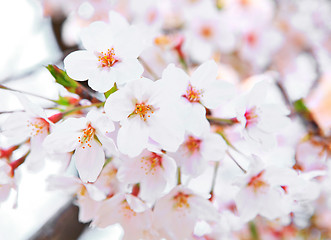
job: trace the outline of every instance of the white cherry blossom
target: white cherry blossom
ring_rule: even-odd
[[[139,155],[147,145],[149,138],[159,144],[162,149],[172,151],[176,151],[178,147],[183,140],[184,134],[183,120],[179,118],[179,112],[177,108],[177,102],[165,91],[164,82],[159,81],[154,82],[146,78],[141,78],[127,84],[125,87],[110,95],[106,101],[105,106],[105,113],[114,121],[119,121],[121,126],[118,132],[117,143],[119,150],[123,153],[133,157]]]
[[[289,124],[290,120],[287,116],[289,114],[289,110],[285,106],[278,104],[274,104],[264,103],[270,86],[266,79],[261,81],[257,83],[247,95],[238,100],[236,108],[237,114],[237,119],[241,125],[242,133],[245,139],[255,143],[258,143],[266,149],[270,149],[276,145],[276,139],[274,133],[275,133],[285,127]]]
[[[2,133],[8,140],[12,145],[20,144],[29,139],[30,139],[30,152],[27,157],[26,160],[27,167],[31,170],[40,170],[44,164],[44,160],[46,153],[42,145],[45,138],[48,135],[50,126],[52,123],[47,117],[45,111],[39,106],[31,102],[27,97],[22,94],[16,94],[16,95],[26,110],[22,112],[15,112],[11,114],[4,123],[2,127]]]
[[[82,180],[92,182],[96,180],[102,169],[105,161],[105,155],[103,147],[109,150],[112,154],[117,155],[117,150],[112,139],[106,136],[106,133],[114,131],[114,124],[107,116],[94,109],[92,109],[87,115],[86,117],[78,118],[69,118],[58,124],[54,130],[45,140],[43,145],[48,151],[58,153],[75,151],[72,158],[75,162],[76,167]]]
[[[195,134],[200,134],[210,126],[205,116],[206,112],[205,107],[211,109],[215,109],[223,102],[231,97],[234,92],[233,86],[229,83],[216,79],[218,72],[217,65],[212,59],[200,65],[189,77],[182,69],[176,67],[171,63],[163,72],[161,81],[165,81],[170,89],[166,90],[178,98],[178,105],[181,109],[182,118],[185,119],[185,126],[187,130]]]
[[[83,45],[86,49],[73,52],[66,57],[64,61],[65,69],[70,77],[78,81],[83,81],[88,79],[88,83],[91,88],[100,92],[105,92],[112,88],[115,83],[122,85],[129,81],[134,80],[142,74],[144,70],[137,58],[144,48],[144,44],[142,36],[136,27],[130,26],[126,20],[119,14],[115,12],[110,12],[110,23],[98,22],[92,23],[82,34],[81,38]]]

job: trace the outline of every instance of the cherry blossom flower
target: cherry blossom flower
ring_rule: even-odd
[[[184,141],[176,153],[173,154],[175,159],[180,167],[183,173],[195,177],[201,174],[205,169],[207,165],[208,161],[219,161],[224,157],[226,148],[227,147],[225,142],[221,136],[215,133],[211,133],[209,129],[198,136],[193,134],[187,133]]]
[[[316,188],[315,184],[308,181],[302,176],[299,176],[293,169],[287,168],[282,168],[271,165],[265,165],[260,159],[255,158],[250,167],[247,174],[241,178],[238,182],[241,188],[235,198],[236,205],[242,220],[247,221],[251,220],[258,214],[270,220],[285,216],[294,210],[298,202],[306,201],[310,201],[317,198],[319,192]]]
[[[58,153],[76,151],[71,158],[74,160],[81,179],[84,181],[94,182],[96,180],[102,169],[105,161],[105,155],[103,147],[107,149],[115,155],[117,155],[117,151],[112,139],[106,136],[106,133],[114,131],[114,124],[106,115],[101,113],[94,109],[92,109],[87,115],[86,117],[78,118],[68,118],[56,126],[54,130],[45,140],[43,145],[48,151]]]
[[[119,121],[121,126],[118,132],[117,143],[119,150],[123,153],[133,157],[139,155],[147,145],[149,138],[158,143],[163,150],[176,151],[178,147],[183,140],[184,134],[184,129],[182,121],[179,117],[178,109],[176,107],[176,103],[164,89],[164,83],[160,81],[154,82],[146,78],[141,78],[127,84],[125,87],[110,95],[106,101],[105,106],[105,111],[113,121]]]
[[[194,194],[191,190],[186,188],[183,186],[177,186],[169,193],[157,201],[154,209],[156,226],[160,229],[164,229],[171,237],[170,239],[184,239],[188,238],[193,234],[195,223],[199,220],[204,220],[208,222],[214,222],[218,221],[219,216],[212,204],[207,200],[198,195]]]
[[[241,125],[243,135],[246,140],[250,140],[258,143],[266,149],[270,149],[276,145],[276,139],[274,133],[285,127],[289,123],[290,119],[286,116],[290,113],[285,107],[279,104],[270,104],[264,103],[266,97],[270,86],[266,79],[256,84],[253,88],[248,94],[248,95],[238,100],[236,109],[237,113],[237,119]]]
[[[2,133],[8,140],[12,145],[20,144],[29,139],[30,139],[30,152],[26,159],[26,164],[29,169],[35,171],[40,170],[44,163],[44,159],[46,155],[46,153],[42,145],[45,138],[48,135],[50,126],[52,123],[47,117],[43,109],[39,106],[31,102],[28,98],[21,94],[15,94],[19,99],[21,104],[24,106],[25,110],[24,112],[15,112],[11,114],[4,123],[2,127]]]
[[[140,155],[134,158],[129,159],[125,159],[118,171],[117,176],[119,180],[128,184],[139,183],[140,185],[140,190],[139,195],[142,199],[147,200],[154,201],[162,193],[169,182],[175,179],[176,169],[176,164],[174,160],[170,157],[156,150],[152,151],[144,150]]]
[[[102,200],[106,198],[105,194],[93,184],[87,183],[82,182],[79,178],[73,176],[65,175],[52,175],[47,179],[48,183],[48,190],[67,190],[72,192],[76,194],[77,198],[77,203],[79,207],[79,221],[83,222],[87,222],[91,221],[96,214]]]
[[[137,28],[133,26],[129,26],[128,22],[120,15],[114,12],[110,12],[110,25],[103,22],[94,22],[83,32],[81,37],[83,45],[86,49],[73,52],[66,57],[64,61],[65,69],[70,77],[78,81],[83,81],[88,79],[88,83],[91,88],[100,92],[105,92],[112,88],[115,83],[122,85],[129,81],[134,80],[139,77],[143,72],[143,68],[137,59],[144,47],[143,39]]]
[[[232,85],[226,82],[216,79],[218,73],[216,63],[211,60],[204,63],[197,68],[190,77],[182,70],[171,64],[163,71],[162,77],[162,81],[166,82],[168,87],[176,86],[176,89],[169,89],[170,93],[179,98],[178,104],[181,108],[182,118],[186,120],[185,125],[186,129],[191,132],[198,135],[208,128],[209,124],[205,116],[206,112],[205,107],[211,109],[215,109],[223,102],[231,97],[234,93],[234,89]]]
[[[144,239],[158,239],[158,237],[154,238],[157,232],[152,229],[152,211],[138,198],[132,195],[120,193],[104,201],[100,207],[97,215],[92,221],[91,225],[103,228],[113,224],[120,223],[123,228],[125,233],[123,239],[127,240]]]

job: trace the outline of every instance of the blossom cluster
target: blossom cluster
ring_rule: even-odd
[[[45,11],[50,12],[52,4],[59,4],[57,10],[75,11],[63,31],[75,28],[76,36],[66,36],[71,41],[77,41],[81,49],[70,53],[64,60],[64,71],[52,64],[47,67],[57,82],[67,89],[68,95],[55,100],[57,107],[49,111],[34,103],[21,93],[15,94],[26,111],[11,113],[1,127],[1,133],[11,145],[8,149],[1,148],[0,161],[0,201],[5,201],[12,190],[17,191],[16,172],[23,163],[32,171],[41,171],[47,158],[57,158],[64,162],[63,172],[49,177],[49,190],[70,190],[75,196],[79,211],[79,220],[95,227],[104,228],[119,222],[124,231],[124,239],[214,240],[223,239],[247,239],[246,235],[251,233],[252,239],[288,239],[303,235],[314,238],[318,228],[319,237],[331,237],[331,228],[323,221],[331,217],[330,109],[314,111],[308,106],[324,104],[323,89],[330,92],[330,75],[325,86],[315,98],[303,100],[314,83],[304,75],[298,59],[304,58],[303,63],[313,60],[318,65],[331,56],[327,51],[331,28],[328,12],[322,12],[317,16],[318,6],[310,1],[233,0],[216,1],[202,0],[129,1],[102,1],[73,1],[71,10],[65,1],[44,1]],[[307,82],[308,87],[299,93],[290,89],[301,80]],[[13,153],[24,147],[28,150],[17,160]],[[77,172],[75,176],[66,169],[73,163]],[[77,26],[84,14],[89,16],[82,26]],[[305,27],[298,23],[304,18],[310,25]],[[318,4],[331,8],[326,1],[318,0]],[[319,65],[317,73],[326,75],[325,70]],[[306,14],[302,8],[304,4],[311,7]]]

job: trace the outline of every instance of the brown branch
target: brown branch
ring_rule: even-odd
[[[62,209],[54,216],[43,225],[34,235],[29,238],[29,240],[73,240],[78,239],[82,232],[87,228],[88,224],[78,222],[78,211],[79,211],[78,207],[70,203]]]

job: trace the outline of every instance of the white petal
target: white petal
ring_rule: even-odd
[[[105,161],[105,155],[102,147],[101,144],[94,140],[93,139],[90,143],[91,147],[85,145],[84,148],[82,146],[77,148],[73,156],[77,170],[78,170],[80,178],[85,182],[94,182],[97,178],[101,171]]]
[[[113,46],[113,42],[114,34],[110,28],[109,25],[104,22],[98,21],[91,23],[88,27],[83,29],[81,32],[81,38],[84,48],[91,52],[97,51],[98,52],[105,51]]]
[[[210,84],[209,88],[204,91],[202,95],[201,102],[205,107],[212,109],[218,108],[220,104],[226,100],[231,99],[229,98],[234,97],[235,91],[234,87],[232,84],[219,80],[217,80]]]
[[[143,149],[147,147],[148,137],[149,133],[144,121],[140,119],[139,115],[132,118],[121,122],[122,126],[119,130],[118,133],[117,140],[117,144],[120,151],[121,152],[128,155],[132,157],[139,155],[142,151]]]
[[[218,74],[217,65],[214,60],[209,60],[211,61],[208,61],[199,66],[192,75],[191,77],[191,81],[192,85],[199,89],[203,89],[208,88],[208,87],[212,82],[216,80],[217,74]]]
[[[93,109],[87,114],[86,118],[90,121],[91,121],[92,127],[96,129],[96,131],[102,134],[113,132],[115,129],[114,123],[112,121],[108,116],[95,109]]]
[[[91,75],[90,73],[88,84],[93,90],[103,93],[106,92],[112,88],[114,84],[117,80],[117,73],[114,68],[111,67],[110,69],[106,69],[100,68],[96,69]]]
[[[135,108],[135,103],[133,103],[132,99],[132,95],[125,89],[121,89],[116,92],[110,95],[107,99],[105,103],[104,109],[107,115],[114,121],[120,121],[127,118],[134,110]]]
[[[113,29],[114,32],[117,27],[119,32],[121,29],[125,29],[125,28],[129,27],[129,23],[128,22],[122,15],[115,11],[110,11],[109,14],[109,24]]]
[[[132,59],[136,58],[140,55],[144,48],[143,36],[141,32],[139,31],[137,27],[133,26],[130,26],[130,27],[121,31],[116,37],[114,41],[114,46],[115,54],[118,54],[119,57],[125,59],[131,58]]]
[[[27,112],[28,113],[34,116],[34,117],[38,117],[42,118],[47,119],[47,116],[45,112],[39,105],[35,104],[34,104],[24,95],[19,93],[15,93],[15,94],[18,98],[20,102],[23,106]]]
[[[98,61],[96,56],[91,52],[83,50],[79,50],[71,53],[64,59],[64,65],[68,76],[78,81],[83,81],[89,79],[94,72],[98,69]]]
[[[119,85],[123,85],[128,82],[133,81],[140,78],[144,71],[143,67],[137,59],[126,59],[121,62],[117,63],[114,65],[114,69],[116,72],[116,83]]]
[[[44,140],[48,133],[44,132],[45,133],[39,134],[36,136],[32,136],[30,140],[31,147],[29,155],[27,157],[25,162],[27,167],[30,171],[38,171],[42,169],[45,163],[46,152],[43,148],[42,144]]]
[[[186,91],[189,84],[189,80],[190,80],[189,76],[181,69],[177,67],[176,68],[174,64],[169,64],[162,74],[162,81],[166,82],[165,86],[170,89],[164,92],[170,92],[171,94],[175,94],[179,96],[182,96]]]
[[[7,137],[12,139],[9,140],[13,141],[13,144],[18,144],[24,141],[30,137],[30,129],[28,126],[29,120],[31,119],[27,113],[23,112],[18,112],[11,114],[6,120],[1,127],[2,129],[2,134]]]
[[[202,150],[201,153],[204,159],[209,160],[219,160],[223,159],[227,145],[226,144],[222,137],[218,134],[214,133],[208,133],[203,140],[203,146],[201,146]]]

